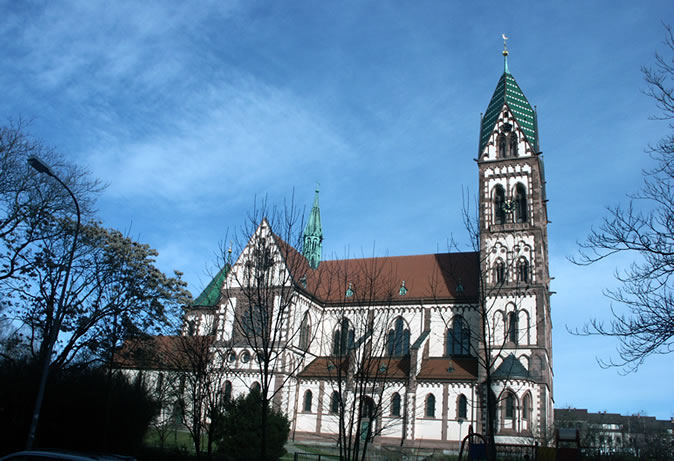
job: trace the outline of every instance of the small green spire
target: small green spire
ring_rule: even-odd
[[[508,63],[507,58],[509,53],[507,47],[507,42],[508,38],[505,34],[501,34],[504,42],[504,48],[502,53],[504,57],[504,73],[509,74],[510,74],[508,66]]]
[[[319,189],[317,184],[315,192],[315,196],[311,212],[304,231],[303,240],[303,254],[308,261],[310,266],[315,270],[319,265],[321,260],[322,244],[323,237],[320,217],[319,198]]]

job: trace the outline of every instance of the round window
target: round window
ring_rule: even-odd
[[[250,354],[248,351],[244,351],[241,355],[241,361],[242,363],[246,363],[250,361]]]
[[[233,352],[231,352],[228,356],[228,360],[231,364],[232,363],[236,361],[236,354]]]

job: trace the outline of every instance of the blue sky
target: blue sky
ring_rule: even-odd
[[[655,50],[664,51],[662,21],[672,20],[672,1],[626,2],[575,2],[325,1],[99,2],[95,1],[23,2],[1,1],[0,118],[31,118],[30,132],[108,184],[98,203],[99,215],[107,226],[121,229],[158,249],[161,269],[183,271],[195,297],[208,281],[220,240],[244,221],[256,195],[278,204],[294,192],[299,205],[310,208],[316,181],[320,182],[325,254],[378,254],[403,255],[445,251],[450,237],[466,242],[461,219],[462,189],[476,193],[479,120],[503,70],[501,33],[509,35],[509,67],[530,102],[538,108],[540,136],[548,183],[553,317],[555,404],[630,414],[641,411],[664,419],[674,416],[674,369],[671,356],[652,357],[637,373],[621,377],[616,369],[601,370],[594,357],[611,358],[616,344],[609,339],[571,336],[566,329],[582,326],[590,317],[608,318],[609,304],[601,289],[613,286],[613,272],[630,261],[619,257],[593,267],[575,267],[567,259],[609,205],[616,205],[641,185],[640,170],[650,164],[644,148],[667,133],[666,123],[648,120],[657,110],[645,95],[640,66],[652,64]]]

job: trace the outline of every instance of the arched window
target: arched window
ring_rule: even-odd
[[[394,416],[399,417],[401,414],[401,398],[399,394],[395,392],[392,396],[391,401],[391,416]]]
[[[465,395],[461,394],[458,399],[458,418],[467,419],[467,399]]]
[[[505,134],[501,133],[498,136],[498,141],[497,139],[498,147],[498,157],[500,158],[504,158],[507,156],[506,147],[506,138]]]
[[[252,384],[250,387],[250,391],[256,393],[260,393],[261,391],[261,387],[259,382],[256,381],[252,383]]]
[[[452,322],[452,327],[448,330],[447,345],[447,355],[451,356],[455,355],[460,356],[470,355],[470,328],[465,320],[460,316],[455,316]]]
[[[517,134],[514,132],[509,135],[509,155],[510,157],[514,157],[518,156],[518,141]]]
[[[410,332],[405,323],[402,317],[398,316],[394,322],[393,329],[389,330],[387,348],[389,356],[395,356],[397,357],[409,355],[409,350]]]
[[[308,350],[310,342],[311,336],[311,325],[308,311],[306,312],[303,319],[300,327],[299,338],[299,348],[303,351]]]
[[[520,257],[517,265],[518,281],[523,284],[529,283],[529,264],[526,258]]]
[[[504,224],[506,219],[505,204],[505,191],[502,185],[497,185],[494,190],[494,224]]]
[[[505,264],[502,259],[498,259],[494,266],[494,282],[498,284],[503,284],[506,279],[506,273]]]
[[[224,390],[224,401],[227,402],[231,400],[232,392],[232,384],[229,380],[225,381]]]
[[[161,393],[163,387],[164,379],[164,374],[160,372],[157,377],[155,390],[157,393]]]
[[[527,203],[526,190],[524,184],[518,183],[516,187],[515,196],[515,201],[516,213],[515,217],[517,223],[526,223],[528,219],[528,208]]]
[[[513,394],[509,392],[506,395],[504,403],[505,409],[505,419],[515,419],[516,415],[515,398]]]
[[[345,317],[341,319],[339,327],[335,329],[333,337],[333,355],[338,356],[345,356],[352,347],[353,349],[355,333],[349,322],[348,318]]]
[[[522,408],[522,419],[527,421],[530,419],[531,403],[531,398],[530,394],[526,394],[523,399]]]
[[[305,392],[304,399],[304,407],[303,405],[304,412],[311,412],[312,410],[312,393],[309,389]]]
[[[339,413],[340,405],[340,396],[338,391],[333,391],[331,397],[330,408],[330,412],[334,414],[338,414]]]
[[[243,332],[247,339],[251,339],[252,337],[259,338],[262,336],[268,325],[268,314],[262,306],[254,305],[243,310],[242,315],[242,320]]]
[[[518,317],[516,312],[511,312],[508,316],[508,338],[510,342],[516,345],[518,344],[519,335],[518,326]]]
[[[425,416],[428,418],[435,418],[435,398],[433,394],[429,394],[426,399],[425,406]]]

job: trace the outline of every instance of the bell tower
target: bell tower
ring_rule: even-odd
[[[477,163],[479,169],[480,255],[486,313],[491,334],[484,333],[495,358],[490,372],[494,380],[492,388],[496,397],[496,436],[515,436],[550,437],[553,419],[553,387],[549,276],[548,268],[547,203],[542,155],[540,151],[537,115],[508,68],[508,52],[504,36],[504,69],[481,122]]]

